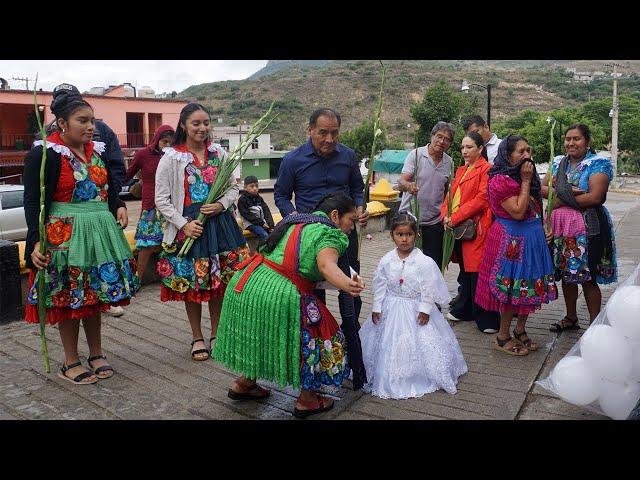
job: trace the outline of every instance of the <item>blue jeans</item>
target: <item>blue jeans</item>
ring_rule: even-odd
[[[257,225],[250,225],[247,229],[261,239],[265,238],[269,235],[266,230],[262,227]]]

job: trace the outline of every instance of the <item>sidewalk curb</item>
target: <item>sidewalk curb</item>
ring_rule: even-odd
[[[622,189],[610,188],[608,191],[610,192],[628,194],[639,196],[640,196],[640,190]]]

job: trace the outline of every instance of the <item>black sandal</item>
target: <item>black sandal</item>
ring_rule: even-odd
[[[85,379],[96,375],[91,371],[86,371],[80,374],[73,378],[71,378],[65,375],[66,372],[71,369],[77,367],[81,365],[80,361],[67,366],[63,364],[62,368],[58,374],[59,377],[72,383],[82,385],[88,385],[93,384],[99,382],[97,377],[92,381],[83,381]]]
[[[101,359],[106,360],[106,355],[95,355],[97,356],[92,356],[87,359],[89,366],[96,376],[101,380],[111,378],[114,374],[114,369],[109,365],[105,365],[101,366],[96,369],[93,369],[92,362],[96,360]],[[112,372],[104,376],[100,376],[101,373],[107,373]]]
[[[579,318],[578,320],[577,316],[575,320],[570,319],[567,315],[562,320],[551,325],[549,329],[552,332],[560,332],[566,330],[578,330],[581,328],[578,323],[579,323]]]
[[[206,348],[202,349],[200,349],[192,351],[191,354],[193,360],[196,361],[204,361],[208,360],[210,352],[210,350]],[[193,347],[196,342],[201,341],[204,343],[204,339],[202,338],[198,338],[200,339],[196,339],[191,342],[191,347]],[[195,357],[196,355],[206,353],[208,357],[202,358],[200,359]]]

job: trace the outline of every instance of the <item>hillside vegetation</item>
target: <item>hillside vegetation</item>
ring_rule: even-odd
[[[202,103],[209,107],[214,117],[223,119],[222,125],[250,124],[254,122],[274,100],[280,115],[270,128],[272,143],[279,149],[291,148],[304,141],[308,116],[316,107],[327,106],[337,109],[342,115],[342,131],[350,130],[373,115],[379,87],[380,73],[378,61],[362,61],[305,61],[301,64],[296,61],[270,61],[266,67],[247,80],[210,83],[192,86],[180,93],[179,97]],[[519,61],[408,61],[384,61],[388,68],[382,119],[391,141],[413,141],[415,125],[410,113],[411,105],[422,99],[426,90],[440,79],[459,91],[463,79],[484,85],[492,83],[492,122],[504,121],[525,110],[546,111],[568,107],[578,107],[587,101],[610,96],[612,91],[611,77],[599,78],[588,84],[576,83],[564,68],[575,64],[579,71],[587,67],[604,69],[600,63],[583,64],[579,62]],[[632,62],[631,67],[619,82],[619,92],[640,99],[640,79],[634,71],[638,69],[637,62]],[[470,112],[486,115],[486,91],[472,86],[469,93],[476,111]]]

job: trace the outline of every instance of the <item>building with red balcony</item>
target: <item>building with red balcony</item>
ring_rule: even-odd
[[[83,98],[93,106],[96,118],[105,122],[116,134],[126,156],[132,156],[134,151],[146,145],[151,139],[156,129],[162,124],[177,125],[181,109],[189,103],[181,100],[138,97],[133,87],[127,84],[105,88],[102,95],[90,94],[83,94]],[[34,105],[33,91],[0,89],[0,183],[22,183],[21,176],[25,157],[35,138],[37,127]],[[44,114],[46,124],[53,121],[54,117],[49,108],[52,98],[52,92],[38,91],[39,110]]]

